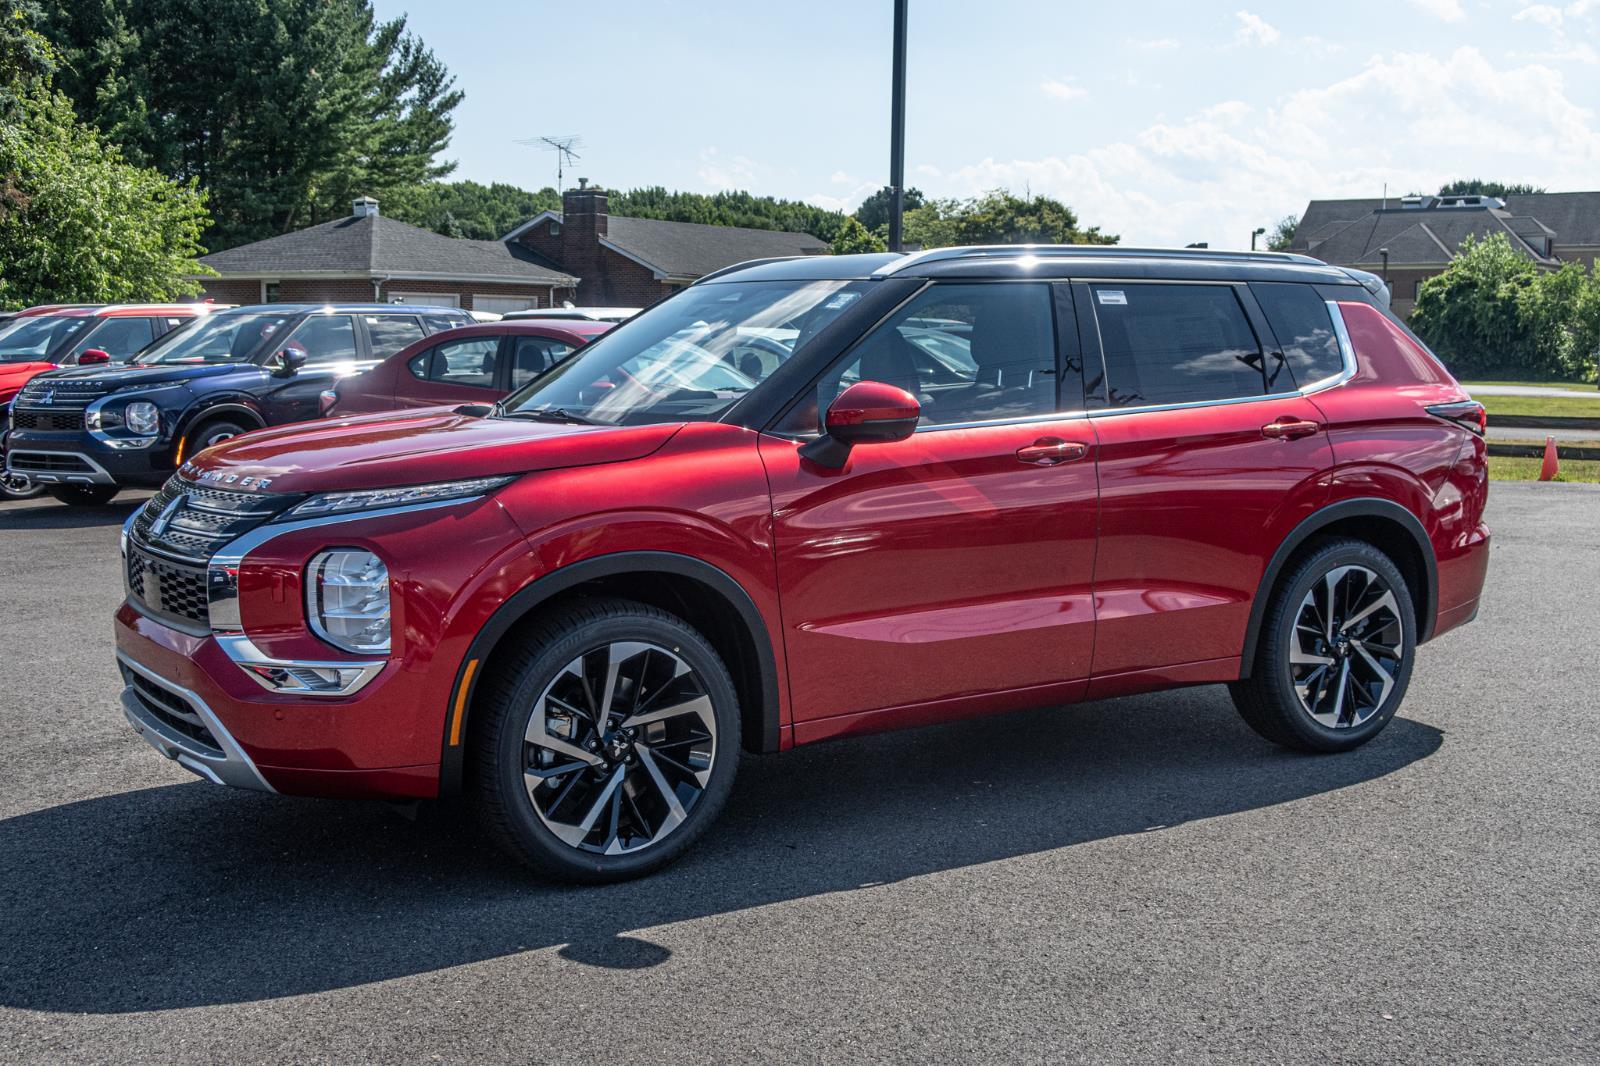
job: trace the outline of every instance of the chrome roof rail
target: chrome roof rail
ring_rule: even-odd
[[[1029,257],[1059,259],[1069,258],[1104,259],[1192,259],[1204,261],[1243,261],[1277,263],[1292,263],[1327,266],[1323,261],[1299,253],[1234,251],[1181,248],[1140,248],[1109,245],[1072,245],[1012,244],[940,248],[910,254],[875,271],[873,277],[887,277],[928,263],[967,259],[997,258],[1012,259]]]

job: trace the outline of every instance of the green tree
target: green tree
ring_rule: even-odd
[[[891,189],[884,187],[868,196],[853,214],[856,219],[867,229],[875,232],[888,227],[891,198]],[[923,206],[926,201],[923,193],[918,188],[910,187],[903,192],[903,211],[909,212]]]
[[[452,133],[451,113],[462,98],[446,68],[398,19],[378,21],[369,0],[78,0],[52,6],[43,29],[64,54],[60,85],[84,118],[103,129],[131,161],[180,179],[195,179],[210,192],[217,217],[210,238],[219,248],[269,236],[344,214],[352,197],[366,193],[380,198],[448,174],[454,164],[437,162]]]
[[[1299,224],[1299,219],[1297,215],[1290,214],[1285,216],[1278,221],[1269,233],[1266,244],[1268,249],[1274,251],[1286,251],[1292,243]]]
[[[38,11],[30,4],[0,0],[0,305],[9,309],[45,302],[167,300],[200,291],[186,276],[206,273],[198,262],[201,234],[208,221],[203,195],[192,182],[177,183],[150,169],[131,166],[91,128],[77,121],[70,102],[50,86],[51,55],[42,38],[30,29]]]
[[[1443,196],[1466,195],[1486,195],[1500,197],[1545,193],[1546,189],[1529,184],[1505,183],[1474,178],[1451,181],[1441,186],[1438,195]]]
[[[1596,346],[1600,346],[1600,279],[1574,262],[1554,272],[1542,271],[1532,260],[1516,251],[1505,236],[1499,233],[1481,241],[1469,236],[1445,271],[1422,284],[1409,324],[1458,375],[1497,373],[1531,377],[1591,376],[1594,371]]]
[[[831,243],[831,252],[836,255],[881,252],[886,250],[885,242],[867,229],[862,223],[852,216],[846,216]]]
[[[951,199],[926,201],[920,208],[905,212],[904,236],[906,245],[928,248],[990,244],[1050,243],[1055,244],[1116,244],[1119,237],[1102,233],[1098,227],[1081,228],[1075,213],[1063,203],[1047,196],[1018,197],[1001,188],[968,200]]]
[[[710,195],[668,190],[658,186],[608,193],[609,209],[614,215],[808,233],[826,242],[832,241],[844,218],[843,214],[802,202],[755,195],[744,191],[725,191]]]
[[[546,210],[560,210],[560,197],[549,187],[534,192],[506,183],[483,184],[470,181],[443,182],[433,181],[395,190],[380,205],[385,215],[450,236],[484,240],[497,239],[523,221]]]

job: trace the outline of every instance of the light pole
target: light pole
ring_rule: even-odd
[[[904,195],[904,157],[906,52],[908,0],[895,0],[894,8],[892,78],[889,230],[888,249],[897,252],[903,251],[902,226]]]
[[[1258,227],[1252,232],[1250,245],[1251,251],[1256,251],[1256,246],[1257,238],[1266,232],[1266,227]]]
[[[1379,247],[1378,252],[1382,261],[1382,276],[1387,289],[1389,286],[1389,250],[1385,247]]]

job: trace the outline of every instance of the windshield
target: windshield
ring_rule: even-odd
[[[192,328],[177,330],[160,339],[138,355],[133,361],[140,364],[171,365],[243,362],[268,338],[279,335],[293,316],[289,314],[264,312],[256,313],[211,315]]]
[[[556,417],[565,420],[617,425],[716,419],[787,360],[791,352],[834,319],[861,295],[865,283],[832,280],[717,283],[691,287],[601,336],[565,362],[506,399],[501,407],[506,417]]]
[[[86,316],[38,316],[16,319],[0,329],[0,362],[8,363],[46,361],[51,353],[64,346],[67,341],[94,323],[96,319]]]

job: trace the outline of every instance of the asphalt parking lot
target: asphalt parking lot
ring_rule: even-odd
[[[408,822],[385,806],[296,800],[216,789],[163,761],[128,729],[118,708],[108,620],[121,595],[115,539],[132,502],[79,512],[48,502],[0,505],[0,911],[0,1046],[7,1061],[748,1061],[1312,1061],[1591,1062],[1600,1057],[1600,652],[1600,490],[1589,486],[1495,484],[1489,513],[1497,540],[1481,619],[1424,649],[1402,714],[1376,742],[1348,756],[1292,756],[1255,738],[1217,687],[1020,714],[747,759],[723,820],[685,862],[651,879],[599,890],[530,883],[442,809]]]

